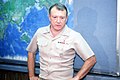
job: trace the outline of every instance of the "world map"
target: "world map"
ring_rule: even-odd
[[[69,14],[69,18],[67,24],[69,26],[72,28],[73,24],[73,5],[73,1],[71,0],[0,0],[0,58],[11,59],[15,60],[19,60],[26,61],[27,59],[27,53],[26,48],[34,34],[38,28],[48,25],[50,23],[48,17],[48,10],[51,5],[59,2],[65,4],[67,6]],[[36,56],[36,59],[39,60],[39,56]]]

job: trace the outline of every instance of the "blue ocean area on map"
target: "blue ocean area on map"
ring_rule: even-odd
[[[48,1],[42,1],[43,5],[39,3],[41,3],[41,2],[37,0],[30,0],[29,2],[25,1],[22,2],[18,0],[18,1],[15,2],[14,0],[12,1],[8,1],[2,0],[4,1],[0,1],[0,58],[10,59],[26,61],[27,59],[27,53],[26,48],[34,34],[38,28],[45,26],[49,24],[48,11],[48,7],[49,9],[50,5],[54,3],[55,1],[52,1],[51,3]],[[67,25],[68,25],[72,28],[71,24],[72,26],[73,14],[71,13],[72,11],[72,4],[70,4],[64,1],[61,1],[68,7],[69,11],[69,19],[67,23]],[[36,59],[39,60],[39,57],[37,53]],[[55,2],[59,2],[59,0],[55,0],[57,1]],[[21,4],[24,3],[23,5],[18,5]]]

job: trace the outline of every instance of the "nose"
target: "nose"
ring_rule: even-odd
[[[58,23],[62,22],[61,21],[60,17],[59,19],[58,17],[56,21],[58,22],[56,23]]]

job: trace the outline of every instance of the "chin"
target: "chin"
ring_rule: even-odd
[[[57,30],[61,30],[62,29],[61,26],[56,26],[55,29]]]
[[[54,29],[57,31],[61,31],[63,29]]]
[[[56,31],[58,31],[62,30],[62,28],[55,28]]]

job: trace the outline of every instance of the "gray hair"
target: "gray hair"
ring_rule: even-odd
[[[68,16],[68,12],[66,6],[64,4],[58,3],[56,3],[50,7],[49,10],[49,14],[51,14],[51,10],[54,6],[55,7],[59,10],[63,11],[64,9],[66,12],[66,16]]]

